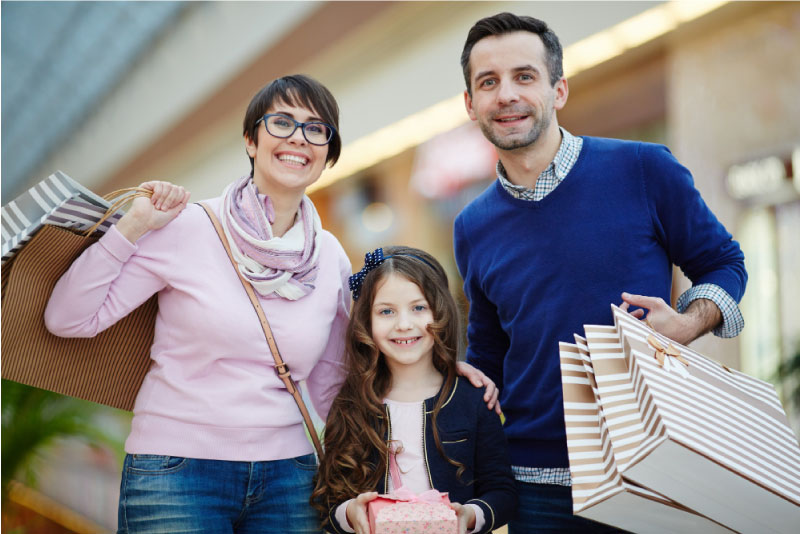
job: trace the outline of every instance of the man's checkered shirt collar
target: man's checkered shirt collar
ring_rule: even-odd
[[[496,168],[497,176],[503,186],[510,194],[516,198],[527,200],[540,200],[555,189],[571,170],[579,157],[583,142],[581,137],[574,136],[564,129],[559,127],[562,136],[562,140],[558,151],[552,162],[548,166],[540,175],[536,183],[535,189],[513,184],[507,179],[505,169],[499,160]]]

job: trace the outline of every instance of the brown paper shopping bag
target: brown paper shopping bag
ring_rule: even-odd
[[[598,405],[593,369],[584,340],[576,335],[576,344],[560,343],[560,356],[568,450],[572,482],[573,510],[575,514],[633,532],[642,533],[706,532],[732,532],[721,525],[653,491],[629,482],[620,474],[602,408]]]
[[[800,450],[774,388],[769,384],[725,367],[650,330],[645,324],[614,306],[615,327],[585,326],[587,344],[595,370],[600,404],[613,431],[610,435],[613,448],[621,452],[620,470],[626,479],[655,491],[738,532],[795,532],[800,524]]]
[[[70,182],[60,182],[63,196],[50,198],[54,205],[48,210],[4,243],[4,252],[10,252],[2,268],[2,378],[130,411],[142,382],[151,364],[150,355],[157,309],[157,296],[153,297],[113,326],[93,338],[60,338],[51,334],[44,325],[43,313],[53,288],[60,277],[83,251],[98,239],[97,235],[87,237],[74,229],[88,227],[99,222],[106,213],[113,213],[116,207],[101,198],[97,207],[90,206],[83,195],[70,195]],[[51,216],[58,219],[57,224],[49,224]]]

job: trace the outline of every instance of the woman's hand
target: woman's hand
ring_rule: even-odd
[[[458,503],[452,502],[451,506],[456,513],[458,521],[458,530],[459,534],[464,534],[475,528],[476,517],[474,509],[470,506],[465,506]]]
[[[367,506],[369,502],[377,498],[378,492],[368,492],[361,494],[347,505],[346,516],[350,526],[354,529],[356,534],[370,534],[369,521],[367,511]]]
[[[479,388],[486,387],[486,391],[484,395],[484,400],[489,410],[493,409],[498,415],[502,414],[500,405],[498,401],[499,391],[494,382],[480,370],[465,362],[459,361],[456,365],[457,373],[462,376],[468,379],[472,385]]]
[[[191,194],[181,186],[161,181],[150,181],[141,183],[140,187],[153,191],[151,198],[140,197],[134,200],[130,208],[119,221],[116,226],[120,233],[132,243],[136,242],[140,237],[149,231],[158,229],[164,226],[173,219],[185,208]]]

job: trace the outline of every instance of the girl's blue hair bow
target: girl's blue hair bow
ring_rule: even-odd
[[[354,274],[349,277],[349,287],[352,292],[353,300],[357,301],[360,295],[360,291],[363,284],[364,279],[369,272],[382,264],[386,258],[384,257],[382,248],[378,248],[373,252],[367,252],[365,255],[365,262],[364,266],[359,272]]]

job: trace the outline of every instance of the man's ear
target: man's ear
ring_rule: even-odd
[[[568,97],[569,92],[568,83],[566,78],[562,76],[556,83],[554,87],[556,93],[554,101],[554,109],[558,111],[562,109],[566,105]]]
[[[465,90],[464,95],[465,107],[468,114],[469,118],[473,121],[477,120],[477,117],[473,109],[472,104],[472,100],[469,92]]]

